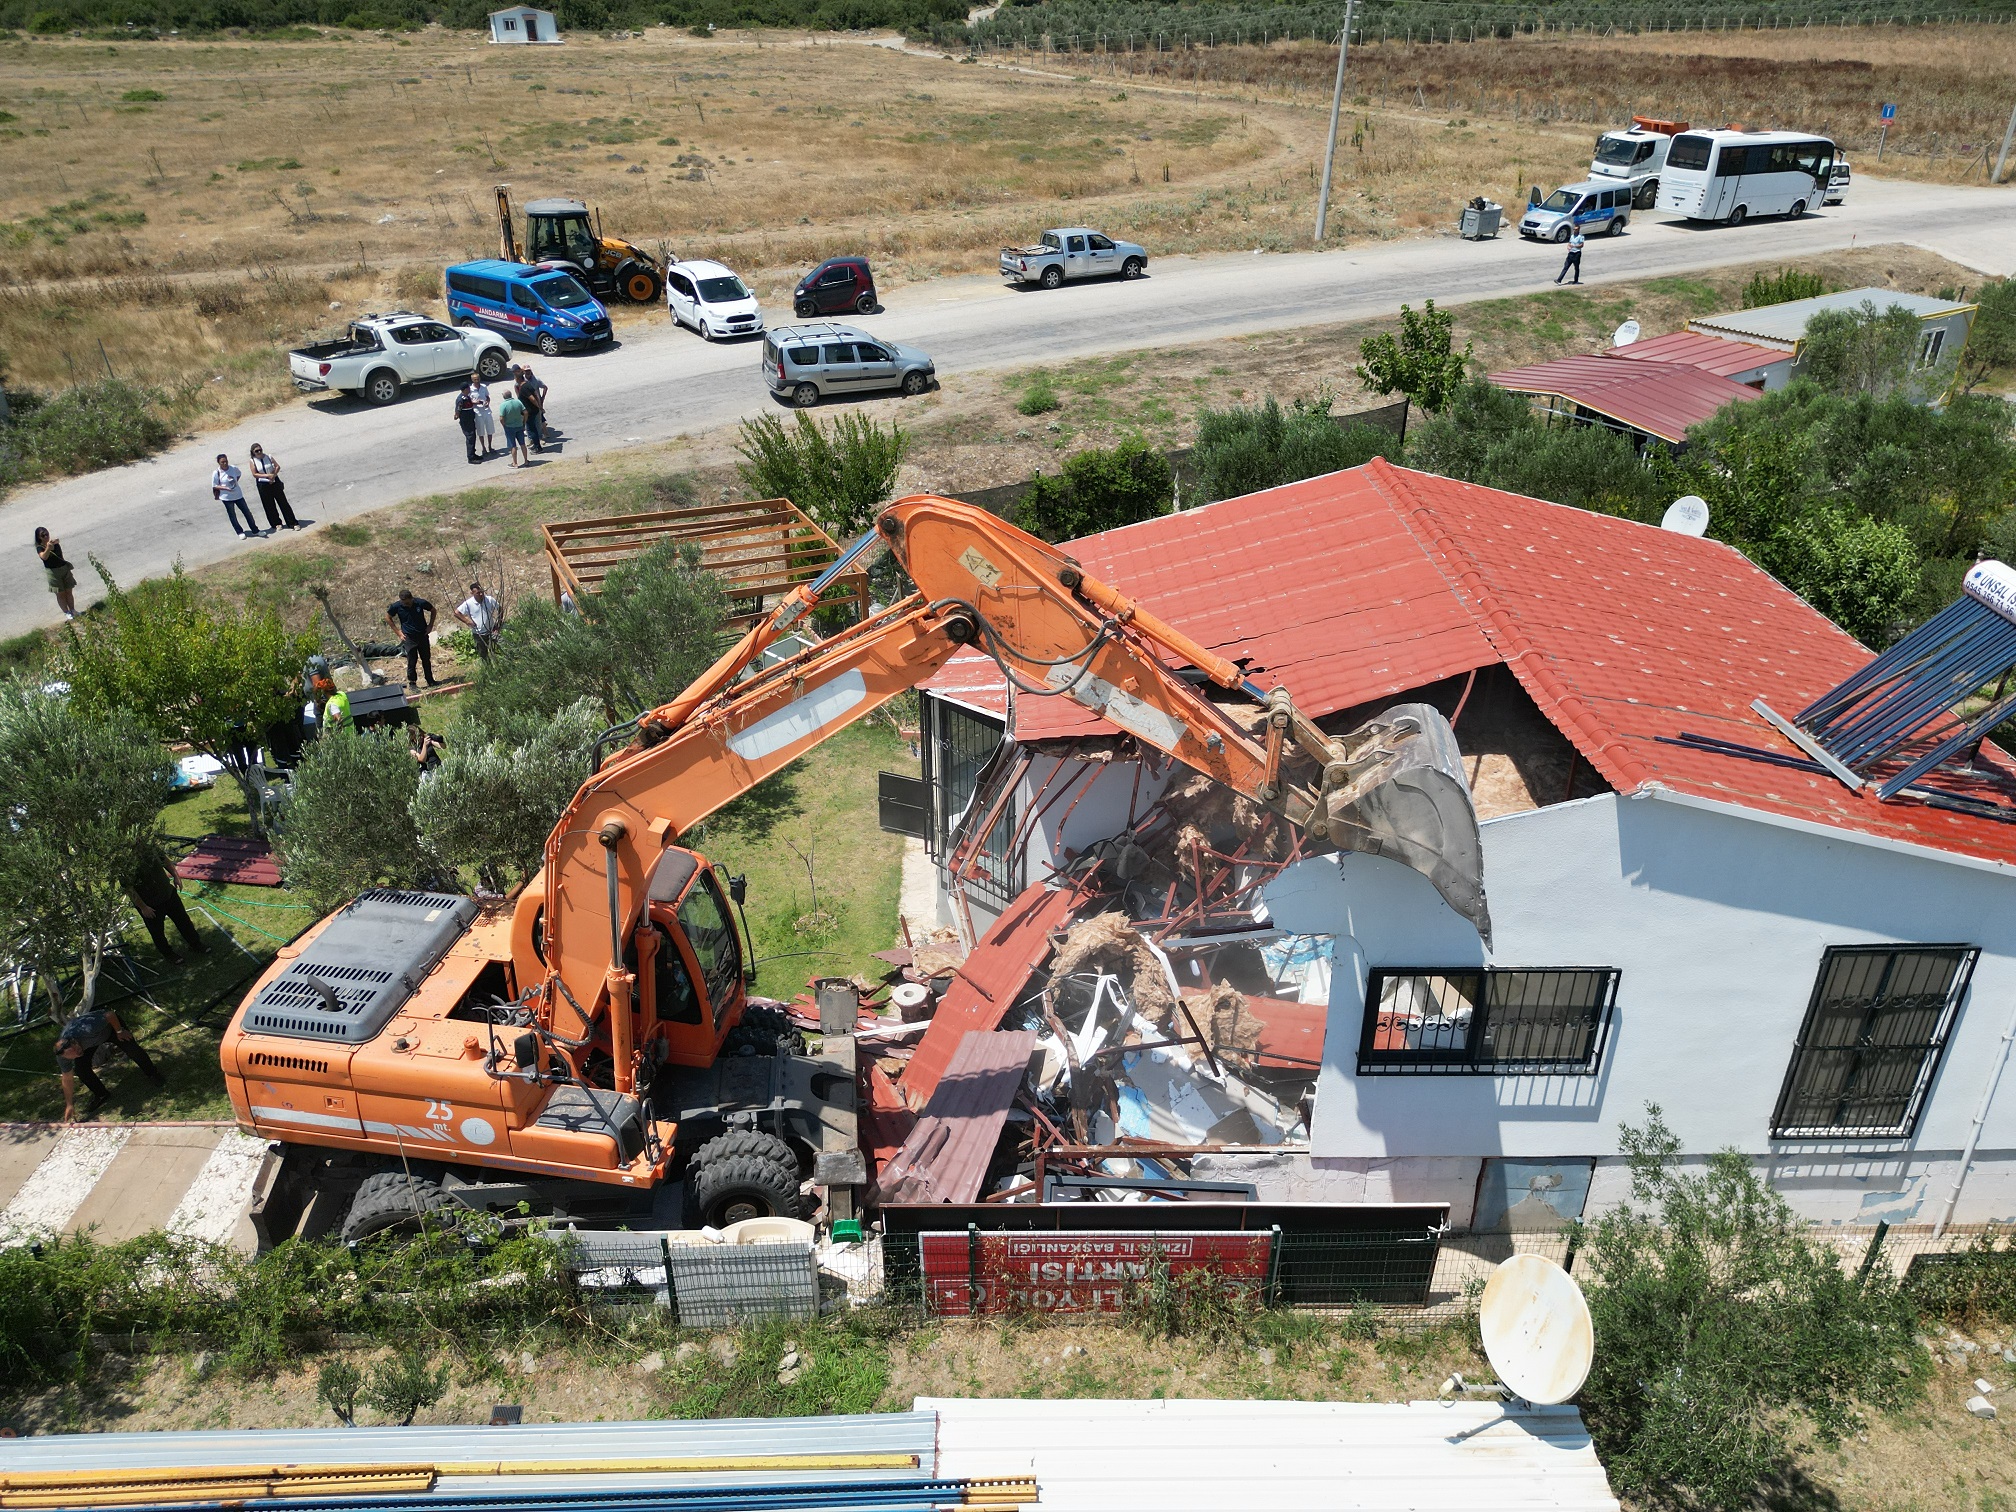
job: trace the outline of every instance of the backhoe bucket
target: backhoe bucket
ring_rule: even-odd
[[[1324,795],[1324,816],[1330,840],[1340,849],[1391,857],[1426,876],[1452,908],[1475,926],[1487,947],[1491,942],[1491,925],[1483,887],[1479,827],[1455,735],[1446,718],[1431,705],[1395,705],[1341,741],[1355,760],[1373,763],[1364,778]]]

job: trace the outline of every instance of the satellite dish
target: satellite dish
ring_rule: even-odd
[[[1663,529],[1694,537],[1704,536],[1711,515],[1706,501],[1696,495],[1685,495],[1674,501],[1663,516],[1661,524]]]
[[[1639,322],[1634,319],[1629,319],[1622,323],[1613,334],[1613,347],[1623,347],[1634,343],[1639,339],[1642,329]]]
[[[1506,1387],[1529,1403],[1548,1405],[1566,1402],[1582,1387],[1593,1361],[1593,1322],[1579,1285],[1558,1264],[1538,1254],[1515,1255],[1496,1268],[1482,1295],[1479,1320],[1486,1355]]]

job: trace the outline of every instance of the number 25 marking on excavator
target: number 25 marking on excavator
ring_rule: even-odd
[[[444,1102],[428,1100],[426,1117],[429,1122],[445,1123],[453,1117],[452,1105]]]

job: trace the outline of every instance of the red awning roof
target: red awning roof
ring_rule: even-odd
[[[1509,391],[1562,398],[1623,425],[1673,443],[1683,442],[1688,428],[1711,417],[1728,404],[1760,398],[1754,389],[1684,363],[1643,361],[1619,363],[1600,356],[1579,356],[1491,374],[1490,382]]]
[[[1665,743],[1687,732],[1799,756],[1749,709],[1758,696],[1789,717],[1871,658],[1868,651],[1734,549],[1719,543],[1372,461],[1365,466],[1074,542],[1069,549],[1088,569],[1227,656],[1251,655],[1263,687],[1277,674],[1314,715],[1400,693],[1478,666],[1504,662],[1547,716],[1618,792],[1658,786],[1686,795],[2016,865],[2016,826],[1907,801],[1877,802],[1814,772]],[[1016,698],[1016,736],[1023,741],[1114,730],[1066,699]],[[1981,781],[1981,795],[2016,801],[2016,779]],[[961,668],[962,701],[976,702],[977,660]]]
[[[1681,364],[1734,380],[1737,376],[1789,360],[1792,354],[1747,343],[1689,331],[1681,331],[1604,350],[1600,355],[1607,358]]]

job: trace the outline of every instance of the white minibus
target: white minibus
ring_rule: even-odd
[[[1757,215],[1786,215],[1796,218],[1821,204],[1828,187],[1837,149],[1832,141],[1802,133],[1732,130],[1689,131],[1673,138],[1661,180],[1657,209],[1696,220],[1738,224]]]

